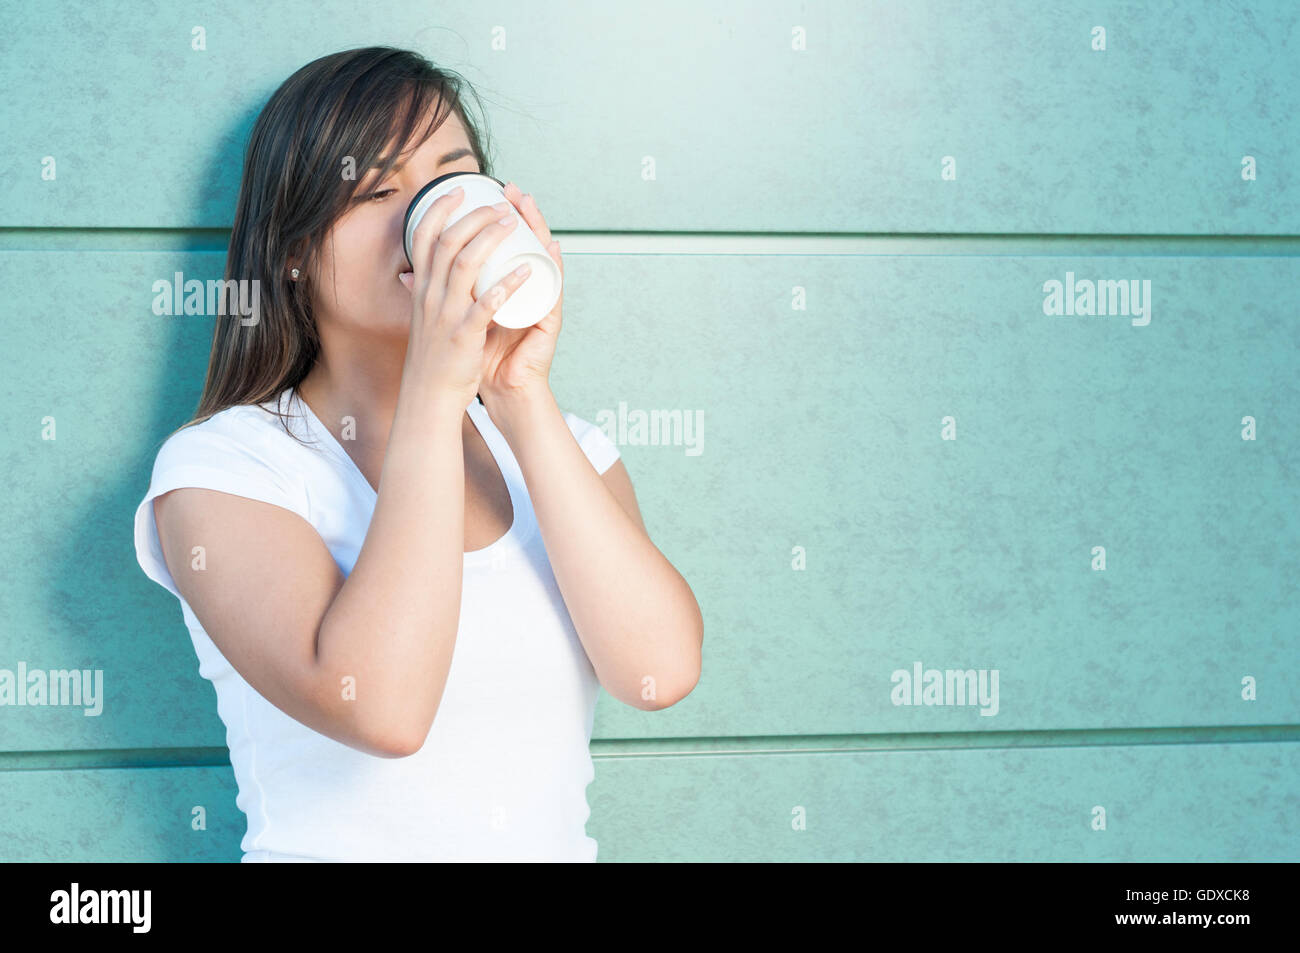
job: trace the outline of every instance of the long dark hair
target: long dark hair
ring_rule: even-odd
[[[200,422],[231,406],[263,403],[303,381],[317,359],[320,343],[306,283],[289,280],[288,261],[312,262],[334,222],[346,212],[361,180],[391,142],[405,144],[386,158],[375,181],[383,181],[405,151],[427,140],[453,110],[465,128],[482,173],[492,175],[487,136],[467,113],[466,91],[484,114],[478,95],[460,73],[434,65],[417,52],[389,47],[368,47],[334,53],[315,60],[296,71],[271,95],[255,122],[246,152],[224,274],[225,281],[258,279],[258,322],[244,326],[238,313],[217,315],[203,392],[193,418],[177,430]],[[416,127],[436,102],[438,108],[429,125],[417,137]],[[342,173],[349,156],[357,173],[349,180]]]

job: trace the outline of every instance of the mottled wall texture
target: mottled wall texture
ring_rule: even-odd
[[[602,425],[619,446],[654,541],[693,586],[705,616],[704,676],[690,697],[661,712],[639,712],[602,693],[596,714],[590,832],[603,860],[1300,860],[1300,483],[1300,126],[1295,64],[1300,12],[1293,3],[1085,2],[574,3],[269,2],[59,2],[9,6],[0,36],[0,288],[5,502],[0,514],[0,687],[35,669],[84,671],[94,705],[0,705],[0,860],[239,860],[243,824],[212,687],[201,678],[177,601],[136,566],[131,523],[160,440],[190,415],[201,387],[214,317],[156,313],[154,282],[220,276],[247,134],[267,95],[295,69],[326,52],[379,43],[411,47],[467,76],[486,102],[498,174],[533,193],[565,249],[565,324],[551,379],[561,406]]]

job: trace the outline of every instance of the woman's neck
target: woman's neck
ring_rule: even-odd
[[[393,368],[387,364],[380,366],[358,362],[342,366],[330,364],[321,359],[295,389],[317,417],[338,437],[344,428],[343,418],[351,417],[353,421],[352,440],[357,451],[364,456],[382,453],[386,447],[399,396],[402,365]]]

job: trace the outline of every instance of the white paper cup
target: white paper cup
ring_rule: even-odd
[[[476,300],[523,263],[528,263],[533,269],[524,282],[504,302],[494,315],[495,322],[507,328],[525,328],[534,325],[549,313],[560,296],[561,276],[559,268],[525,220],[516,210],[519,223],[496,247],[482,265],[474,285],[474,293]],[[451,225],[476,208],[493,205],[505,200],[504,183],[489,175],[469,172],[453,172],[438,177],[421,188],[408,206],[404,224],[404,246],[408,262],[412,262],[413,232],[426,212],[438,198],[459,186],[464,188],[464,196],[448,216],[446,225]]]

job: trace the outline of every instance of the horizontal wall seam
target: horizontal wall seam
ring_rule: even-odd
[[[588,255],[787,255],[791,256],[936,255],[997,255],[1023,257],[1058,256],[1291,257],[1300,255],[1300,235],[1151,235],[943,233],[660,231],[555,231],[565,253]],[[19,252],[80,251],[155,253],[224,253],[229,239],[228,229],[30,228],[0,228],[0,251]]]
[[[591,742],[592,760],[610,760],[626,758],[715,757],[861,753],[868,752],[937,751],[1040,748],[1281,743],[1300,743],[1300,725],[1052,730],[1038,731],[988,731],[863,735],[811,735],[640,739],[596,739]],[[229,766],[229,753],[224,747],[0,752],[0,772]]]

